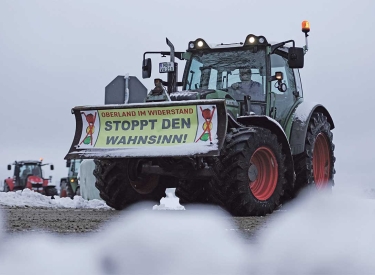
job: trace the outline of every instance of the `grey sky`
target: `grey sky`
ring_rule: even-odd
[[[188,41],[201,37],[210,43],[221,42],[227,43],[243,41],[248,33],[263,35],[270,41],[294,39],[299,46],[304,46],[304,36],[301,30],[301,20],[309,20],[311,24],[308,53],[305,60],[305,68],[301,70],[305,100],[320,102],[328,108],[335,122],[334,139],[336,146],[336,183],[354,180],[359,174],[365,182],[374,182],[375,175],[372,170],[374,150],[373,142],[375,135],[372,104],[375,98],[372,87],[375,39],[373,35],[375,2],[370,0],[350,1],[238,1],[201,0],[183,1],[170,0],[154,1],[112,1],[74,0],[68,1],[0,0],[0,123],[0,180],[10,175],[5,165],[17,159],[37,159],[41,157],[55,164],[54,180],[64,176],[66,171],[64,158],[73,139],[75,122],[69,110],[76,105],[100,104],[104,102],[104,87],[117,75],[129,73],[141,79],[142,52],[154,50],[169,50],[164,40],[167,36],[179,51],[186,50]],[[151,80],[144,82],[151,89]]]

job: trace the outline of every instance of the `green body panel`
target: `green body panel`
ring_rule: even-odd
[[[289,142],[290,140],[291,134],[294,117],[294,114],[299,104],[300,104],[303,102],[303,98],[299,98],[292,107],[286,117],[285,121],[282,126],[288,139]]]
[[[78,186],[78,182],[77,178],[69,178],[69,182],[72,188],[74,194],[75,194]],[[74,182],[73,182],[70,180],[74,179]]]
[[[226,99],[226,107],[228,112],[232,114],[235,118],[239,116],[240,114],[240,105],[237,101],[230,97],[228,97],[228,93],[222,90],[216,90],[215,92],[207,95],[206,98],[207,99]]]

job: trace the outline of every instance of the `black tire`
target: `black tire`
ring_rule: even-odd
[[[81,186],[77,186],[77,188],[75,194],[76,195],[81,196],[80,187]]]
[[[232,214],[236,216],[263,216],[273,212],[279,205],[287,184],[286,177],[285,156],[282,152],[282,145],[278,141],[276,135],[266,129],[257,127],[240,129],[233,129],[227,134],[224,146],[214,166],[215,178],[210,181],[210,188],[209,192],[210,200],[222,206]],[[258,156],[264,156],[265,160],[270,161],[271,165],[264,165],[265,161],[260,161]],[[270,169],[268,174],[263,169]],[[271,178],[267,178],[269,174]]]
[[[299,189],[306,187],[312,188],[312,190],[320,189],[324,186],[327,191],[332,190],[332,186],[334,185],[334,178],[335,170],[334,165],[335,161],[334,152],[335,147],[333,143],[333,135],[331,131],[331,126],[326,117],[323,113],[317,112],[311,115],[305,140],[305,148],[303,153],[294,156],[294,164],[296,176],[296,188]],[[327,145],[325,154],[326,158],[320,158],[317,154],[320,150],[317,149],[321,147],[321,141],[324,141]],[[321,172],[323,168],[324,172],[324,175],[318,175],[316,180],[314,176],[314,172],[317,173],[320,169]],[[315,154],[315,165],[317,166],[314,171],[314,154]],[[327,161],[319,161],[325,159]],[[316,148],[315,152],[314,151],[315,146]]]
[[[148,190],[147,194],[137,192],[133,187],[134,181],[131,181],[129,177],[130,161],[127,159],[104,159],[102,160],[94,160],[95,164],[95,168],[93,173],[96,178],[96,188],[100,191],[100,196],[107,204],[107,205],[116,209],[121,210],[130,205],[136,202],[144,200],[159,201],[163,197],[165,197],[165,186],[158,182],[153,189]],[[147,178],[140,183],[147,183]],[[159,178],[156,179],[159,181]]]
[[[3,192],[9,192],[10,190],[8,185],[4,180]]]
[[[207,181],[203,180],[181,180],[175,192],[176,195],[179,199],[180,204],[198,203],[206,203],[207,201],[207,194],[206,189]]]
[[[51,187],[47,186],[46,188],[45,186],[45,195],[48,196],[53,196],[58,195],[58,191],[57,191],[56,187]]]

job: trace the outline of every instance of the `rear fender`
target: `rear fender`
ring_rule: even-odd
[[[331,131],[335,127],[331,116],[327,109],[323,105],[312,102],[303,102],[297,106],[296,110],[292,118],[293,120],[290,136],[290,145],[293,156],[304,152],[305,148],[305,141],[309,122],[313,113],[317,112],[321,112],[326,116],[328,121],[331,125]]]
[[[280,124],[275,120],[267,116],[257,116],[246,116],[237,118],[238,123],[231,118],[231,120],[228,127],[232,127],[236,125],[240,127],[246,126],[247,127],[255,126],[265,128],[269,130],[277,136],[279,142],[282,144],[283,152],[286,158],[285,160],[285,164],[287,168],[286,178],[292,190],[294,187],[295,175],[294,171],[294,167],[292,155],[288,140],[284,131]]]
[[[91,106],[81,106],[73,108],[71,112],[75,115],[76,123],[76,132],[70,150],[64,159],[101,159],[106,158],[153,157],[218,156],[224,142],[227,124],[227,111],[224,99],[206,100],[176,101],[170,101],[113,105]]]

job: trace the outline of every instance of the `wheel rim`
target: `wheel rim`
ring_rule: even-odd
[[[133,159],[135,160],[130,160],[128,166],[128,176],[130,185],[140,194],[149,194],[155,189],[159,182],[159,175],[151,174],[153,175],[144,175],[140,174],[143,162],[142,160],[138,159]]]
[[[248,172],[249,182],[249,186],[251,191],[255,197],[259,200],[266,200],[270,198],[273,194],[276,188],[278,179],[278,164],[276,158],[274,154],[269,148],[265,147],[260,147],[255,151],[250,160],[250,166]]]
[[[313,170],[314,180],[317,187],[319,189],[326,187],[328,185],[330,174],[331,161],[330,160],[330,151],[328,141],[326,137],[323,133],[319,133],[317,137],[315,142],[313,154]]]

